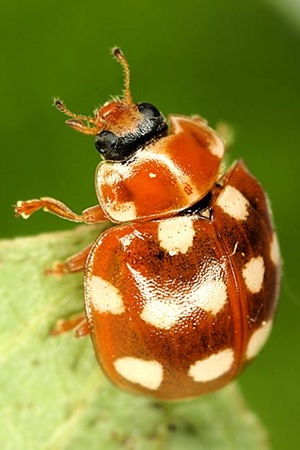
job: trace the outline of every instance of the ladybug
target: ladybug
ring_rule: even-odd
[[[62,274],[84,270],[85,314],[74,320],[62,321],[56,333],[75,328],[78,337],[90,333],[97,358],[105,373],[119,388],[165,400],[176,400],[195,397],[218,389],[229,383],[260,352],[270,333],[277,304],[281,272],[280,252],[268,199],[261,186],[249,172],[242,161],[237,161],[225,172],[223,163],[225,147],[222,139],[202,118],[171,115],[166,119],[156,107],[149,103],[134,103],[131,96],[129,66],[121,50],[115,47],[113,54],[123,67],[125,74],[125,92],[123,98],[115,98],[96,110],[93,117],[74,114],[58,99],[55,106],[69,117],[66,124],[82,133],[95,136],[95,145],[101,156],[101,161],[96,170],[95,185],[99,204],[77,215],[59,201],[49,198],[18,202],[15,215],[27,218],[40,208],[74,222],[93,223],[110,222],[111,227],[102,233],[92,245],[66,261],[55,265],[51,272]]]

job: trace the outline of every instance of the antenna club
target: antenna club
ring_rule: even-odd
[[[56,108],[60,109],[60,110],[64,108],[64,104],[63,103],[60,99],[56,98],[53,99],[53,104]]]
[[[124,60],[124,55],[120,48],[119,47],[115,47],[112,49],[112,53],[115,58],[119,60]]]

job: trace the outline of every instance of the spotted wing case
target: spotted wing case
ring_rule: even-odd
[[[238,162],[226,175],[221,184],[215,187],[206,210],[190,212],[168,219],[117,227],[107,231],[98,238],[90,254],[86,276],[86,310],[96,353],[103,368],[112,380],[131,391],[168,399],[177,399],[196,396],[218,389],[236,377],[246,363],[260,351],[270,332],[277,301],[280,272],[279,250],[266,197],[260,185],[249,173],[242,162]]]

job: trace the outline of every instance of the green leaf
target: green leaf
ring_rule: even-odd
[[[107,450],[114,449],[143,450],[222,449],[239,450],[268,449],[267,437],[257,418],[247,407],[236,384],[232,384],[219,392],[190,401],[174,403],[162,402],[121,392],[105,378],[95,360],[90,339],[75,339],[72,333],[53,337],[49,333],[57,321],[83,309],[83,299],[82,274],[69,275],[59,279],[52,276],[44,276],[44,270],[55,262],[75,253],[94,239],[99,232],[99,228],[82,226],[71,232],[46,234],[35,237],[17,239],[0,243],[1,338],[0,343],[0,449],[5,450]]]

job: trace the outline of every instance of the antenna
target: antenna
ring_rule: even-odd
[[[124,102],[126,103],[132,103],[132,98],[130,90],[130,72],[128,63],[125,57],[120,48],[116,47],[115,46],[112,50],[112,52],[113,56],[120,62],[124,71],[125,77],[125,81]]]

